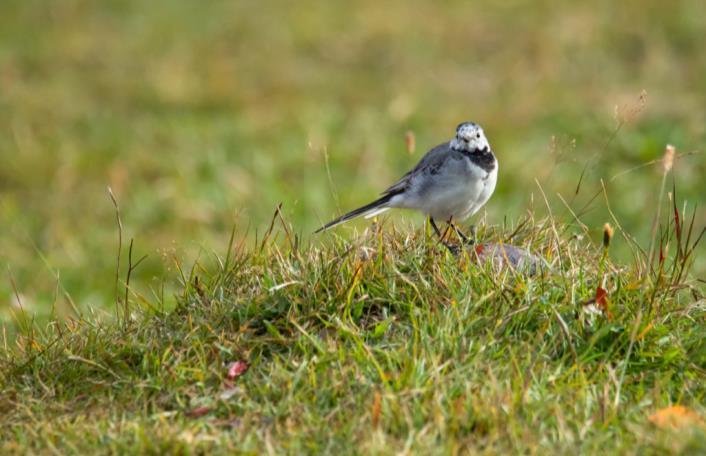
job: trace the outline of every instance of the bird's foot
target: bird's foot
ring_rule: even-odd
[[[462,244],[467,245],[476,245],[476,230],[474,225],[471,225],[470,230],[471,231],[470,236],[465,235],[462,230],[455,225],[452,225],[455,232],[460,238]]]
[[[443,245],[448,249],[451,254],[455,256],[459,254],[462,250],[462,246],[457,244],[451,244],[447,242],[443,242]]]
[[[475,225],[471,225],[469,228],[470,232],[470,236],[468,236],[468,241],[467,239],[466,244],[471,245],[475,245],[478,243],[477,240],[477,230]]]

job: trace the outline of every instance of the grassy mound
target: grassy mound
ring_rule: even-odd
[[[0,449],[3,453],[27,451],[73,453],[100,452],[184,453],[248,451],[281,453],[506,452],[699,452],[706,451],[706,432],[702,421],[706,366],[706,310],[702,292],[685,278],[696,236],[680,225],[663,236],[651,268],[638,251],[634,265],[613,265],[608,249],[571,233],[551,220],[528,220],[513,229],[481,229],[477,236],[483,241],[511,243],[540,255],[552,267],[532,276],[479,261],[473,254],[453,256],[425,232],[406,234],[376,226],[350,241],[331,236],[320,244],[303,245],[282,220],[253,246],[231,245],[225,256],[182,273],[183,289],[175,309],[166,310],[156,301],[121,302],[119,319],[107,324],[90,315],[40,328],[30,324],[12,347],[6,342],[0,356]]]

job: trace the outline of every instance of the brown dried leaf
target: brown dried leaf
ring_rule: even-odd
[[[371,409],[371,420],[373,429],[377,429],[379,425],[379,420],[381,413],[381,401],[382,401],[380,392],[379,391],[374,394],[373,403]]]
[[[605,289],[599,286],[596,290],[595,300],[595,304],[608,319],[612,318],[612,314],[609,309],[608,293]]]
[[[186,411],[186,416],[190,418],[196,418],[201,417],[209,413],[211,410],[209,407],[205,406],[202,406]]]
[[[416,141],[414,133],[411,130],[406,132],[405,137],[406,146],[408,154],[412,155],[414,152],[416,148]]]
[[[663,408],[657,411],[648,417],[648,419],[651,423],[660,428],[680,429],[681,428],[699,425],[703,424],[703,420],[699,414],[690,409],[680,405],[675,405],[669,407]]]

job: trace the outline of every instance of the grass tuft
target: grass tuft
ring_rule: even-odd
[[[550,266],[532,277],[465,254],[453,256],[424,231],[406,233],[378,223],[348,241],[331,234],[320,244],[303,244],[277,207],[270,227],[252,249],[231,240],[224,256],[194,264],[190,269],[179,264],[184,287],[173,310],[133,302],[131,319],[105,323],[88,316],[26,330],[0,352],[0,438],[2,451],[121,452],[285,451],[290,452],[504,452],[693,451],[706,449],[706,434],[701,420],[692,419],[686,427],[660,429],[649,417],[676,403],[697,416],[704,414],[706,355],[704,295],[688,276],[688,259],[694,244],[683,223],[670,223],[662,240],[682,239],[660,269],[671,273],[646,282],[642,280],[643,265],[615,265],[607,254],[607,246],[557,234],[566,231],[556,220],[529,218],[516,226],[479,228],[477,235],[481,242],[510,242],[540,255]]]

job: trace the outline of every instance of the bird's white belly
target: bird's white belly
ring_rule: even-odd
[[[450,185],[437,192],[433,192],[423,206],[423,212],[438,220],[448,220],[452,218],[459,221],[464,220],[476,213],[488,200],[492,194],[496,185],[497,167],[484,178],[467,180],[466,185]]]
[[[477,212],[489,199],[495,189],[498,168],[496,163],[495,168],[488,173],[479,167],[471,165],[464,168],[459,168],[457,163],[453,163],[456,167],[448,166],[435,175],[422,175],[412,183],[412,189],[394,196],[388,203],[388,207],[392,207],[416,209],[435,219],[446,221],[452,218],[457,221],[464,220]]]
[[[480,193],[477,188],[478,184],[469,183],[467,186],[457,186],[433,194],[424,203],[422,211],[436,219],[445,220],[452,218],[456,220],[461,220],[467,218],[476,204],[476,197]]]

